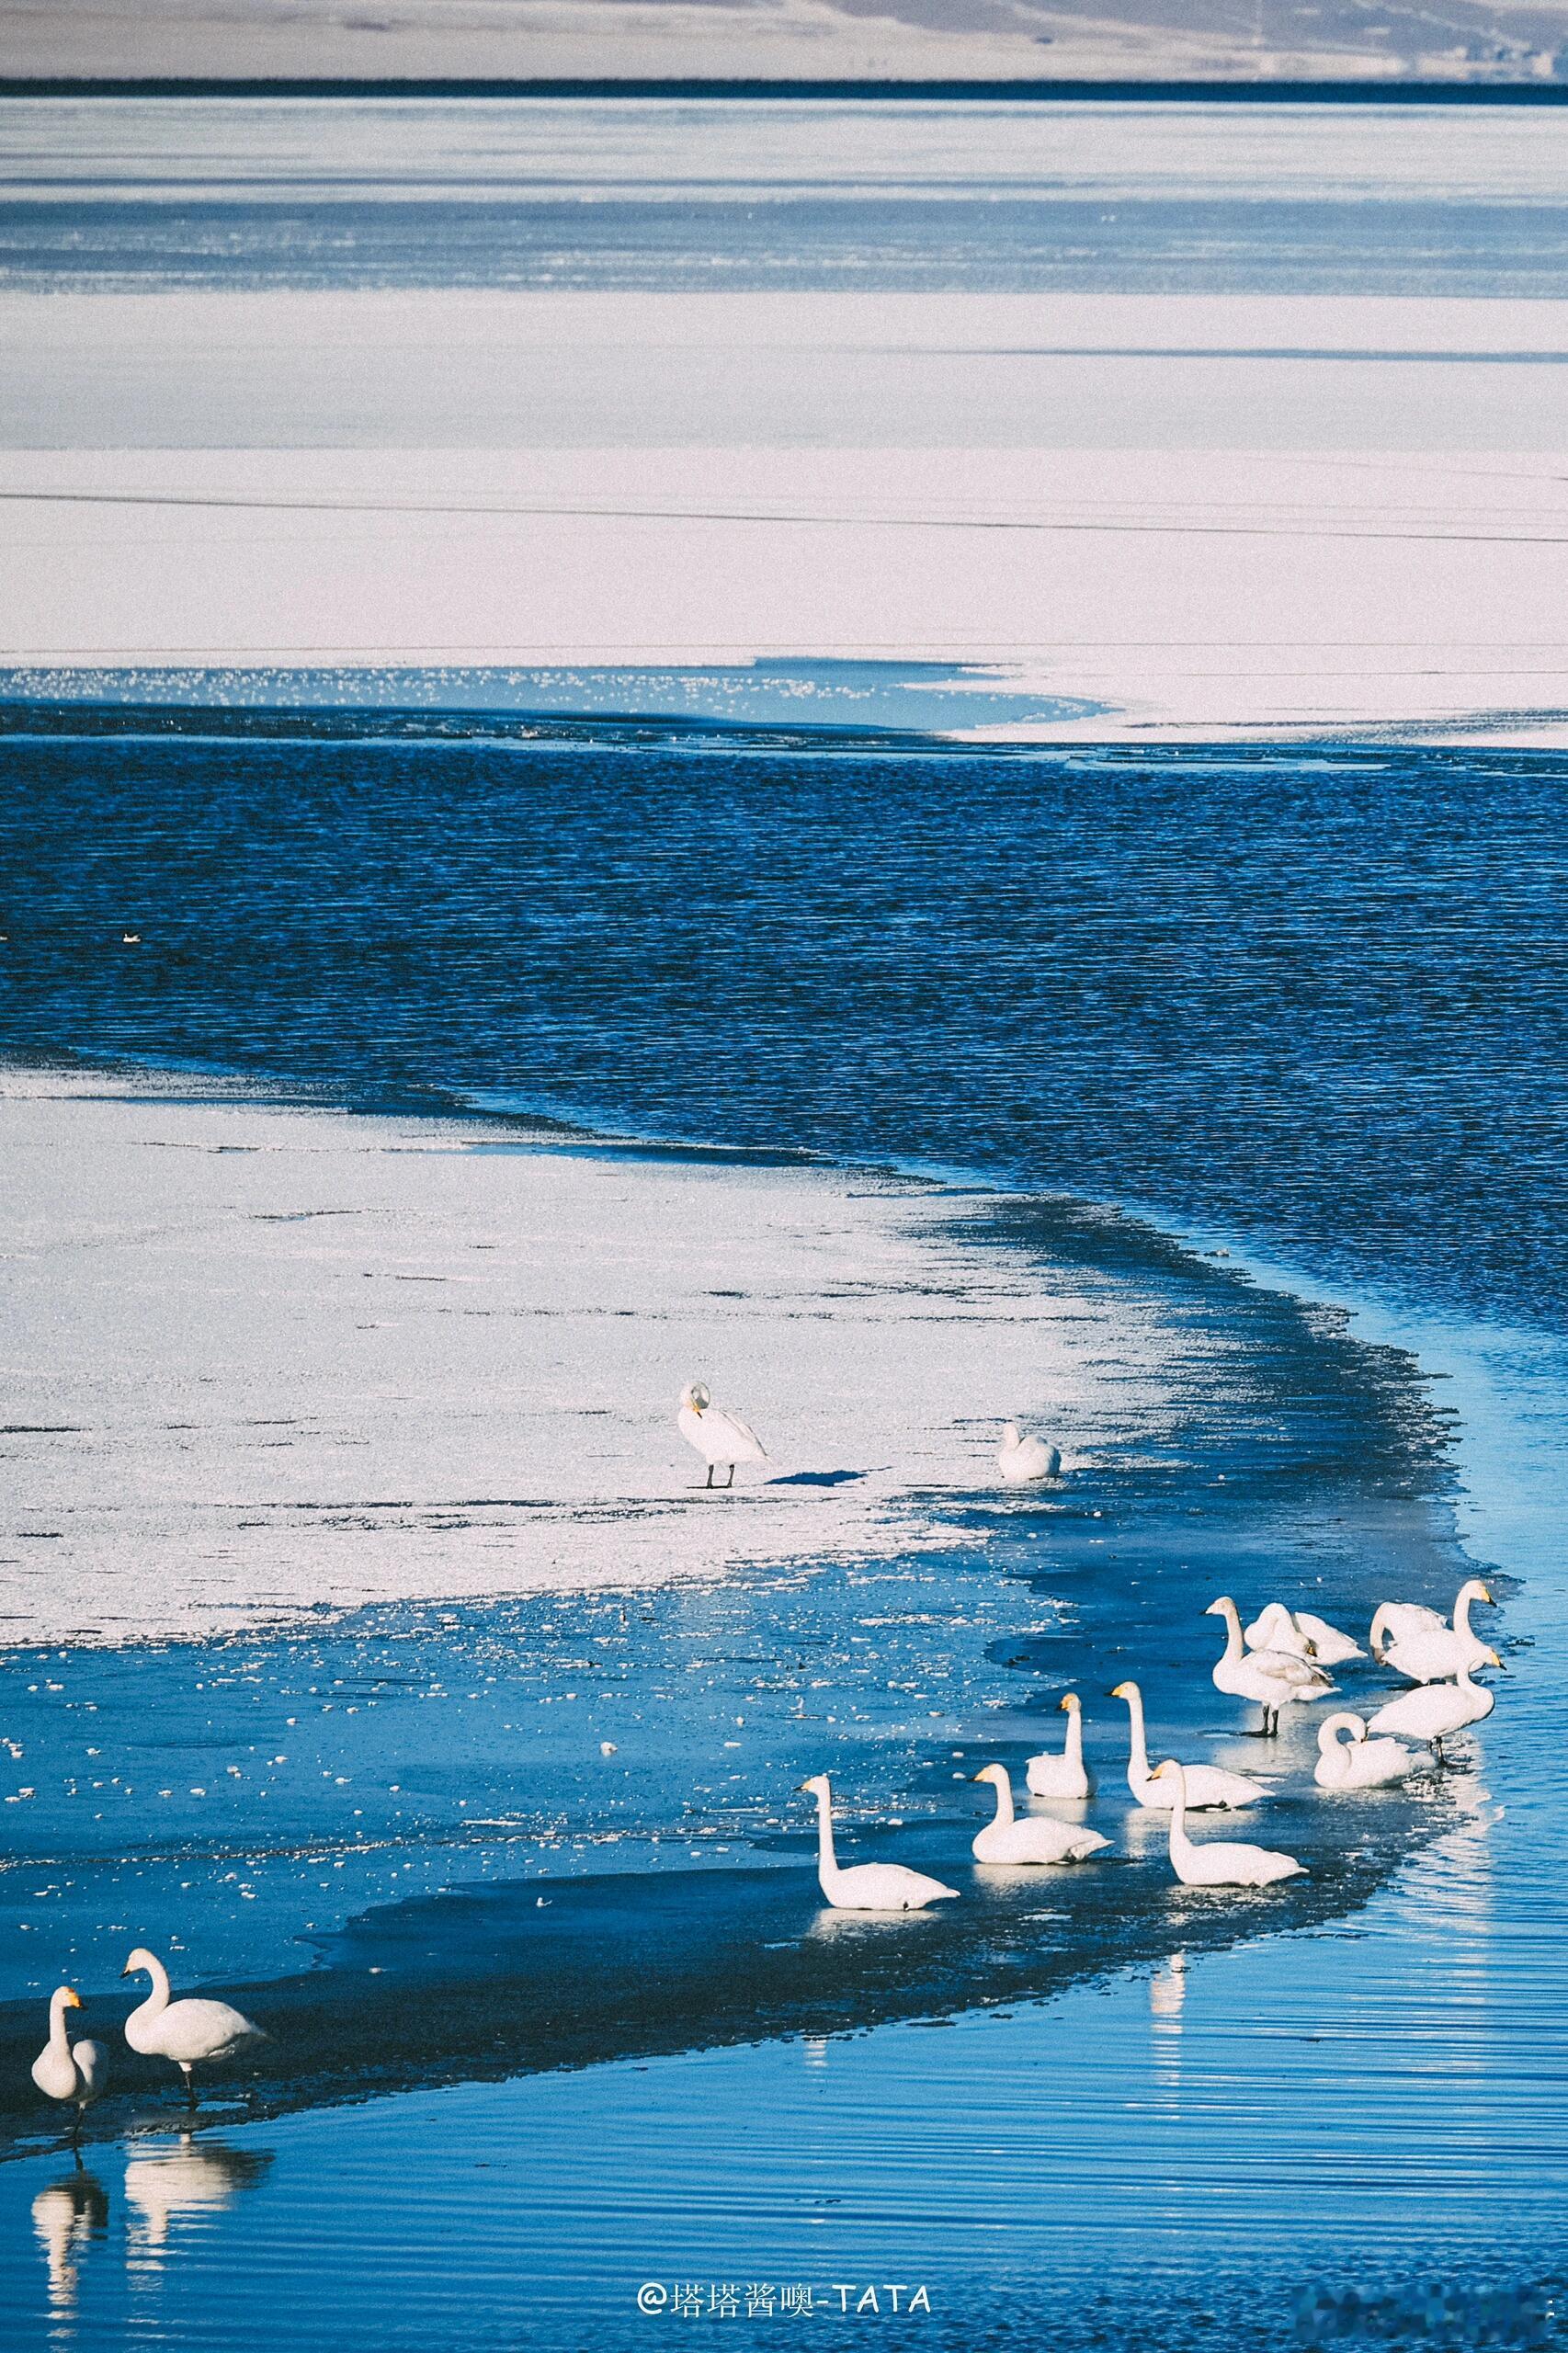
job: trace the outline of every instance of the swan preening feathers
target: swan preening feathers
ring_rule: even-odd
[[[676,1424],[682,1437],[702,1457],[708,1467],[705,1486],[711,1488],[715,1468],[728,1468],[727,1486],[733,1484],[735,1466],[740,1463],[760,1462],[767,1460],[764,1447],[748,1425],[730,1410],[713,1405],[708,1387],[700,1381],[689,1383],[682,1392]]]
[[[83,2007],[80,1995],[72,1987],[63,1985],[56,1989],[51,1999],[49,2039],[31,2069],[32,2081],[49,2098],[75,2106],[77,2126],[86,2107],[101,2095],[107,2075],[107,2057],[100,2044],[88,2039],[70,2043],[65,2026],[65,2011]]]
[[[1417,1761],[1415,1752],[1393,1738],[1369,1738],[1366,1720],[1351,1711],[1339,1711],[1323,1721],[1318,1732],[1319,1756],[1314,1767],[1314,1781],[1324,1790],[1342,1791],[1369,1789],[1403,1779]],[[1341,1741],[1340,1733],[1348,1733],[1348,1739]]]
[[[1061,1473],[1061,1451],[1036,1437],[1023,1435],[1017,1422],[1006,1423],[995,1462],[1004,1483],[1024,1485],[1054,1479]]]
[[[144,1972],[151,1977],[153,1992],[125,2021],[124,2035],[130,2048],[141,2053],[166,2058],[180,2067],[191,2106],[197,2101],[191,2072],[195,2064],[222,2062],[255,2041],[265,2040],[262,2029],[228,2004],[210,1998],[192,1997],[172,2000],[168,1972],[160,1960],[143,1947],[131,1952],[121,1975]]]
[[[1010,1779],[1005,1766],[992,1763],[974,1777],[977,1781],[989,1784],[996,1790],[996,1816],[972,1840],[972,1853],[983,1863],[1016,1866],[1062,1864],[1081,1861],[1109,1845],[1108,1839],[1095,1831],[1062,1823],[1049,1815],[1016,1818]]]
[[[1424,1605],[1381,1604],[1372,1620],[1370,1639],[1375,1656],[1414,1683],[1427,1684],[1455,1677],[1462,1668],[1504,1663],[1471,1630],[1469,1613],[1473,1601],[1492,1605],[1494,1597],[1485,1583],[1474,1578],[1462,1585],[1456,1598],[1452,1627]]]
[[[1325,1667],[1367,1655],[1352,1639],[1311,1612],[1290,1610],[1283,1603],[1277,1601],[1267,1604],[1244,1631],[1245,1645],[1254,1650],[1274,1650],[1300,1656]]]
[[[1026,1783],[1032,1795],[1078,1801],[1093,1795],[1097,1784],[1083,1757],[1082,1709],[1076,1694],[1069,1692],[1058,1703],[1068,1718],[1063,1753],[1059,1755],[1047,1751],[1028,1758],[1026,1768]]]
[[[1267,1735],[1277,1733],[1279,1712],[1284,1707],[1314,1699],[1335,1689],[1331,1678],[1311,1661],[1295,1654],[1269,1649],[1245,1650],[1237,1604],[1228,1596],[1211,1602],[1205,1613],[1223,1617],[1227,1629],[1226,1649],[1212,1671],[1212,1681],[1221,1691],[1255,1701],[1263,1711],[1262,1732]]]

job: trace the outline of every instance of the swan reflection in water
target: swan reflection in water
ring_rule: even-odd
[[[257,2184],[272,2163],[271,2153],[236,2149],[220,2142],[201,2141],[186,2131],[175,2144],[132,2157],[125,2168],[124,2189],[131,2222],[130,2263],[160,2269],[170,2243],[171,2223],[177,2220],[210,2216],[230,2206],[241,2191]]]
[[[74,2310],[80,2264],[93,2238],[106,2235],[109,2211],[108,2197],[100,2182],[78,2164],[75,2171],[40,2189],[32,2200],[32,2222],[48,2267],[48,2290],[51,2313],[59,2317]]]
[[[1187,1955],[1179,1948],[1169,1955],[1162,1969],[1149,1982],[1149,2003],[1152,2020],[1165,2023],[1165,2030],[1178,2030],[1186,1995],[1187,1976]],[[1162,2030],[1157,2023],[1155,2032]]]

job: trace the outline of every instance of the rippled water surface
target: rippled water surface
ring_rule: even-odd
[[[1564,1140],[1562,761],[1551,755],[1396,752],[836,757],[322,742],[210,743],[166,740],[8,742],[0,844],[6,920],[0,1043],[13,1050],[184,1057],[245,1073],[322,1082],[353,1098],[521,1108],[656,1136],[926,1163],[1224,1226],[1274,1253],[1469,1313],[1558,1323],[1568,1299],[1568,1237],[1559,1200]]]
[[[352,107],[319,101],[11,101],[0,108],[0,280],[61,286],[420,286],[994,289],[1557,294],[1564,270],[1560,119],[1550,113],[1415,108],[837,102],[608,102],[424,100]]]
[[[839,2286],[929,2282],[933,2342],[1228,2345],[1425,2330],[1455,2346],[1558,2337],[1566,2081],[1556,1663],[1562,1654],[1561,764],[1545,756],[1381,753],[1047,756],[360,741],[73,737],[65,733],[6,743],[5,1046],[11,1053],[213,1066],[370,1104],[544,1112],[660,1138],[963,1170],[1030,1197],[976,1201],[990,1243],[1163,1305],[1189,1335],[1191,1387],[1040,1520],[949,1497],[984,1534],[981,1558],[746,1584],[705,1605],[571,1605],[572,1655],[594,1655],[594,1730],[660,1693],[660,1735],[633,1787],[585,1770],[582,1741],[529,1735],[515,1785],[499,1730],[547,1691],[562,1611],[383,1615],[234,1655],[189,1650],[11,1666],[29,1759],[75,1737],[49,1692],[91,1699],[114,1765],[149,1762],[145,1707],[198,1753],[256,1746],[311,1692],[322,1716],[267,1778],[278,1836],[262,1849],[240,1805],[225,1862],[253,1907],[235,1925],[203,1814],[142,1852],[82,1836],[63,1795],[28,1821],[0,2035],[18,2074],[36,2011],[35,1917],[101,1984],[135,1904],[180,1898],[215,1977],[281,2026],[278,2069],[183,2140],[155,2078],[128,2075],[80,2171],[23,2133],[0,2179],[8,2342],[259,2347],[281,2310],[306,2347],[646,2345],[691,2329],[677,2290],[812,2290],[819,2340],[865,2341]],[[1319,1580],[1353,1621],[1385,1586],[1442,1590],[1464,1541],[1496,1578],[1510,1667],[1496,1714],[1440,1788],[1346,1810],[1292,1795],[1276,1815],[1313,1871],[1269,1924],[1173,1891],[1147,1824],[1117,1824],[1124,1862],[884,1932],[820,1917],[784,1790],[830,1741],[873,1818],[899,1799],[910,1853],[963,1870],[975,1742],[1020,1759],[1068,1674],[1094,1691],[1156,1651],[1176,1730],[1220,1733],[1192,1591]],[[383,1753],[409,1760],[398,1804],[331,1856],[329,1780]],[[1256,1253],[1264,1284],[1114,1212],[1118,1204]],[[762,1759],[726,1749],[721,1699],[741,1675],[754,1681]],[[1098,1701],[1091,1739],[1114,1788],[1116,1728]]]

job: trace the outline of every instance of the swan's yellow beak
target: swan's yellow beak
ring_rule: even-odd
[[[1489,1586],[1483,1585],[1481,1590],[1481,1598],[1488,1605],[1495,1606],[1494,1597]]]
[[[1119,1699],[1125,1699],[1131,1696],[1131,1686],[1125,1682],[1112,1688],[1108,1696]]]
[[[63,1999],[63,2006],[80,2008],[84,2006],[79,1994],[74,1989],[68,1987],[64,1989]]]

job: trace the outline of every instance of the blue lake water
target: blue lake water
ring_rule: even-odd
[[[497,1151],[608,1135],[649,1154],[817,1158],[967,1189],[983,1246],[1184,1335],[1183,1379],[1049,1506],[943,1497],[971,1550],[734,1577],[717,1591],[387,1608],[233,1642],[3,1654],[5,1842],[0,1884],[0,2339],[22,2352],[616,2348],[753,2326],[849,2345],[894,2324],[887,2282],[929,2283],[933,2307],[895,2325],[944,2347],[1562,2342],[1568,1918],[1560,1786],[1565,1340],[1562,758],[1379,745],[1004,754],[918,738],[1039,710],[1004,677],[813,664],[771,669],[304,679],[244,679],[10,678],[0,717],[0,1056],[133,1083],[147,1069],[405,1115],[458,1113]],[[397,360],[262,297],[433,289],[1419,296],[1558,296],[1564,265],[1560,119],[1453,109],[301,106],[51,103],[0,108],[0,277],[41,301],[7,361],[4,429],[15,447],[187,448],[551,437],[829,439],[920,404],[900,347],[847,412],[830,353],[767,362],[795,404],[618,346],[629,402],[604,404],[597,345],[552,409],[504,337],[457,369],[411,308]],[[1279,1745],[1296,1785],[1269,1818],[1312,1873],[1264,1916],[1174,1893],[1157,1836],[1098,1801],[1119,1859],[1026,1896],[993,1892],[886,1941],[822,1919],[792,1784],[827,1752],[894,1849],[967,1873],[974,1756],[1038,1746],[1069,1677],[1093,1694],[1090,1749],[1113,1779],[1104,1685],[1155,1653],[1165,1731],[1244,1765],[1258,1753],[1207,1682],[1210,1591],[1312,1590],[1353,1623],[1387,1590],[1445,1602],[1471,1562],[1492,1564],[1511,1678],[1452,1774],[1346,1813],[1304,1795],[1310,1726]],[[76,2167],[28,2095],[40,1990],[69,1968],[111,2037],[129,1931],[176,1918],[189,1976],[233,1989],[275,2029],[268,2058],[185,2133],[161,2081],[128,2062]],[[1409,357],[1386,326],[1343,400],[1287,356],[1226,412],[1310,446],[1363,447],[1373,377],[1392,445],[1455,396],[1463,447],[1537,447],[1555,356],[1493,338],[1466,374]],[[78,1802],[88,1710],[97,1779],[116,1790],[168,1774],[171,1813],[153,1837]],[[1009,375],[978,405],[967,373],[941,413],[949,438],[1040,434]],[[1205,327],[1193,411],[1208,421],[1257,319]],[[4,1432],[15,1480],[48,1436]],[[157,335],[126,293],[173,293]],[[357,1829],[333,1793],[376,1779]]]
[[[84,734],[64,709],[6,744],[4,1051],[23,1058],[222,1072],[358,1106],[483,1113],[503,1146],[525,1112],[684,1148],[892,1164],[971,1185],[991,1245],[1166,1304],[1192,1331],[1194,1376],[1165,1434],[1189,1469],[1176,1485],[1146,1446],[1085,1477],[1066,1513],[1022,1525],[975,1497],[987,1541],[978,1572],[911,1558],[869,1597],[835,1574],[682,1604],[401,1613],[244,1646],[77,1655],[53,1670],[123,1772],[145,1762],[148,1706],[183,1753],[239,1754],[308,1691],[374,1705],[350,1728],[340,1708],[269,1781],[267,1848],[237,1797],[227,1832],[181,1825],[153,1852],[36,1815],[5,1901],[105,1995],[125,1922],[179,1897],[205,1974],[272,2017],[282,2055],[252,2100],[179,2140],[153,2081],[133,2080],[80,2173],[38,2148],[27,2109],[0,2188],[16,2343],[252,2347],[274,2324],[235,2298],[259,2274],[304,2346],[678,2342],[685,2307],[639,2313],[636,2288],[814,2285],[818,2338],[862,2342],[834,2283],[933,2281],[932,2340],[1224,2344],[1438,2329],[1437,2342],[1555,2341],[1564,2153],[1562,1833],[1553,1791],[1562,1411],[1561,763],[1545,755],[1348,752],[994,756],[945,749],[367,738],[358,724]],[[868,1802],[904,1806],[906,1850],[957,1870],[971,1824],[952,1788],[980,1738],[1017,1761],[1064,1677],[1116,1673],[1159,1631],[1178,1730],[1217,1732],[1194,1588],[1317,1581],[1352,1621],[1382,1589],[1451,1591],[1462,1540],[1496,1578],[1512,1675],[1494,1720],[1442,1788],[1350,1814],[1292,1799],[1274,1817],[1313,1874],[1270,1934],[1170,1894],[1158,1840],[1132,1835],[1123,1876],[917,1926],[905,1951],[799,1932],[802,1836],[778,1799],[826,1738],[850,1745]],[[667,1752],[619,1824],[631,1877],[606,1879],[592,1841],[614,1818],[556,1736],[514,1734],[564,1631],[574,1654],[605,1634],[596,1729],[699,1632],[701,1666],[666,1722]],[[796,1741],[785,1674],[765,1773],[727,1788],[714,1691],[790,1643],[854,1697],[844,1725]],[[413,1750],[412,1799],[319,1883],[324,1776]],[[24,1652],[7,1664],[29,1774],[52,1780],[78,1737]],[[0,2035],[20,2068],[43,1960],[15,1936]],[[882,1685],[937,1669],[941,1711],[915,1737]],[[1074,1596],[1071,1620],[1019,1642],[1029,1586]],[[540,1834],[570,1816],[584,1836],[542,1859],[562,1887],[536,1912]],[[661,1845],[698,1816],[724,1829],[724,1859]],[[856,1631],[871,1625],[887,1674],[857,1683]],[[913,1604],[939,1574],[940,1653]]]

